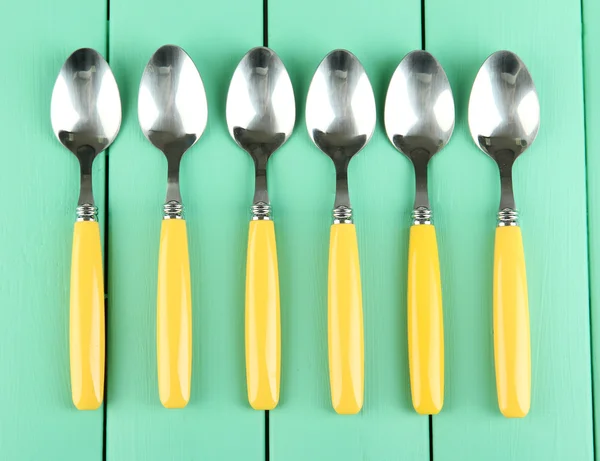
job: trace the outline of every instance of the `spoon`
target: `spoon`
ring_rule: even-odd
[[[493,296],[494,342],[497,395],[500,410],[505,417],[524,417],[529,412],[531,395],[531,363],[529,317],[525,261],[520,227],[512,189],[512,168],[515,161],[535,140],[539,128],[540,112],[538,96],[531,76],[525,65],[517,55],[508,51],[497,51],[486,60],[477,74],[470,97],[468,114],[470,131],[476,145],[499,165],[501,185],[501,196],[495,240]]]
[[[453,96],[446,74],[437,60],[428,52],[419,50],[409,53],[399,64],[390,81],[385,104],[385,126],[388,137],[394,146],[413,162],[416,180],[416,190],[410,235],[407,288],[409,357],[412,399],[415,410],[421,414],[436,414],[442,409],[444,396],[444,351],[442,298],[437,241],[428,197],[427,182],[427,167],[430,159],[446,145],[452,135],[455,117]]]
[[[328,335],[330,384],[333,409],[339,414],[356,414],[362,409],[364,394],[364,347],[362,297],[357,239],[348,192],[347,171],[350,159],[367,144],[373,133],[376,120],[375,99],[369,79],[359,60],[351,53],[345,50],[334,50],[325,57],[316,70],[308,91],[306,106],[306,123],[310,137],[318,148],[332,159],[336,172],[336,192],[330,236],[328,298]]]
[[[276,407],[279,400],[280,374],[280,306],[277,256],[274,224],[272,220],[267,187],[267,163],[269,158],[291,135],[295,121],[295,103],[291,80],[282,62],[275,52],[265,47],[252,48],[242,59],[233,75],[227,96],[226,116],[229,131],[235,142],[251,156],[255,165],[255,190],[251,221],[249,227],[246,274],[246,304],[245,324],[247,391],[250,405],[256,410],[270,410]]]
[[[95,157],[113,142],[119,130],[121,121],[121,104],[117,84],[108,64],[100,54],[91,48],[78,49],[66,60],[59,73],[53,90],[51,104],[51,119],[53,130],[60,142],[76,156],[80,164],[80,192],[73,240],[70,291],[70,370],[73,404],[80,410],[96,410],[102,403],[104,390],[105,334],[104,305],[104,290],[100,233],[92,187],[92,165]]]
[[[157,308],[157,348],[159,393],[161,402],[166,408],[183,408],[190,399],[191,373],[191,293],[187,233],[179,185],[179,169],[182,156],[202,135],[207,123],[207,102],[203,82],[192,60],[180,47],[167,45],[160,48],[153,54],[144,71],[140,85],[138,103],[138,118],[143,133],[152,144],[164,153],[168,166],[167,191],[161,230],[159,256]]]

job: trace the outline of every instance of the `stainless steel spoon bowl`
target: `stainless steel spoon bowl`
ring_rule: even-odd
[[[88,48],[75,51],[66,61],[60,71],[53,90],[51,104],[51,121],[54,132],[61,143],[79,159],[81,178],[76,222],[74,228],[71,268],[70,297],[70,348],[71,392],[74,405],[80,410],[94,410],[102,404],[104,385],[104,288],[100,234],[92,187],[92,165],[95,157],[112,143],[118,133],[121,122],[121,105],[117,84],[108,64],[98,52]]]
[[[182,156],[191,146],[195,144],[203,133],[206,126],[208,114],[206,95],[202,80],[192,60],[182,48],[172,45],[165,45],[158,49],[152,56],[145,69],[140,83],[138,103],[138,119],[143,133],[152,144],[164,153],[168,163],[168,184],[165,208],[165,216],[182,216],[182,206],[179,185],[179,167]]]
[[[227,98],[226,113],[229,132],[238,145],[250,154],[255,164],[255,191],[252,209],[252,220],[249,227],[246,274],[246,287],[245,322],[247,391],[249,404],[256,410],[272,410],[279,402],[280,372],[280,316],[278,268],[275,233],[267,187],[267,163],[270,157],[291,135],[295,121],[295,100],[290,78],[282,62],[275,52],[265,47],[258,47],[250,50],[242,59],[232,77]]]
[[[498,51],[490,56],[483,64],[474,82],[469,103],[469,125],[472,137],[478,147],[495,161],[499,167],[501,184],[501,196],[495,242],[493,284],[493,313],[495,364],[498,402],[501,413],[507,417],[523,417],[529,412],[531,397],[531,359],[528,297],[524,249],[513,192],[512,169],[515,161],[534,141],[538,133],[540,121],[540,109],[538,96],[530,73],[519,57],[510,51]]]
[[[269,204],[266,172],[268,159],[291,135],[295,122],[295,103],[293,89],[289,75],[281,60],[274,51],[265,47],[258,47],[250,50],[241,60],[232,77],[227,97],[226,114],[228,128],[232,137],[240,147],[250,154],[254,161],[256,178],[254,202],[255,206],[260,203]]]
[[[203,82],[192,60],[180,47],[167,45],[160,48],[153,54],[144,71],[139,89],[138,116],[141,128],[148,140],[164,153],[168,163],[167,190],[161,233],[159,253],[157,308],[157,349],[159,394],[161,402],[166,408],[183,408],[190,399],[192,351],[191,312],[191,286],[186,222],[183,218],[183,208],[179,185],[179,169],[182,156],[203,134],[207,121],[207,102]]]
[[[501,179],[501,198],[500,211],[506,209],[515,210],[515,204],[512,187],[512,167],[514,162],[534,141],[538,133],[540,121],[540,109],[538,96],[532,77],[522,60],[515,54],[509,51],[498,51],[490,56],[483,64],[476,77],[469,100],[468,121],[471,135],[476,145],[485,153],[495,160],[499,167]]]
[[[361,410],[364,398],[364,349],[362,295],[357,237],[355,227],[352,221],[352,211],[348,190],[347,171],[349,162],[368,142],[373,134],[376,118],[374,94],[366,72],[357,58],[347,50],[335,50],[328,54],[317,68],[309,88],[306,105],[306,122],[309,134],[315,145],[332,159],[336,172],[336,193],[330,237],[328,286],[328,334],[330,383],[332,406],[338,414],[355,414]]]
[[[92,185],[92,164],[95,157],[112,143],[118,134],[121,122],[121,103],[117,84],[109,65],[97,51],[87,48],[82,48],[71,54],[61,69],[53,89],[51,105],[51,121],[54,133],[62,144],[78,158],[81,168],[81,187],[78,205],[81,209],[79,218],[86,220],[95,220],[95,216],[90,216],[91,212],[95,213]]]
[[[309,135],[317,147],[332,159],[336,170],[336,196],[334,208],[338,210],[339,220],[351,222],[351,207],[348,193],[347,170],[350,159],[368,143],[374,131],[376,119],[376,109],[373,91],[364,67],[353,54],[345,50],[334,50],[325,57],[315,72],[309,88],[306,104],[306,123]]]
[[[427,167],[430,159],[446,145],[452,135],[455,119],[454,103],[451,87],[442,66],[429,52],[419,50],[409,53],[399,64],[390,81],[385,104],[385,126],[388,137],[394,146],[411,160],[414,166],[416,178],[416,189],[414,211],[425,219],[430,218],[427,184]]]

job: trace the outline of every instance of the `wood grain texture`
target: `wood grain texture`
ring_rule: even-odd
[[[593,0],[584,0],[582,4],[583,10],[583,45],[585,96],[586,140],[587,190],[588,194],[588,235],[591,311],[592,341],[592,360],[595,425],[595,442],[597,447],[600,440],[600,429],[598,417],[600,413],[600,366],[598,362],[600,355],[600,218],[600,158],[598,150],[600,119],[600,55],[597,49],[600,42],[600,30],[598,26],[600,19],[600,2]]]
[[[225,122],[225,100],[229,81],[238,62],[248,49],[262,43],[262,1],[206,2],[181,0],[167,7],[159,0],[111,0],[110,59],[121,87],[125,117],[120,136],[110,156],[109,282],[108,389],[107,459],[111,461],[240,459],[255,461],[264,459],[264,413],[252,410],[247,401],[245,382],[244,325],[245,250],[247,241],[249,210],[252,201],[253,173],[251,159],[230,139]],[[190,402],[184,410],[167,410],[162,407],[158,397],[156,363],[156,290],[159,234],[166,187],[166,162],[163,155],[144,138],[137,121],[137,97],[140,77],[151,54],[160,46],[169,43],[180,45],[189,53],[201,73],[207,93],[209,112],[207,129],[197,144],[183,156],[181,179],[188,231],[192,288],[192,385]]]
[[[370,2],[269,0],[269,46],[279,54],[290,73],[295,90],[297,109],[296,128],[291,138],[272,159],[269,174],[279,253],[282,332],[282,375],[280,404],[270,415],[270,459],[275,461],[316,460],[428,460],[428,419],[414,413],[410,398],[406,330],[406,276],[408,237],[414,185],[412,166],[387,140],[383,127],[383,105],[389,80],[396,66],[407,52],[420,47],[420,0],[375,0]],[[308,136],[304,116],[306,95],[313,73],[324,56],[334,48],[346,48],[355,53],[365,67],[375,91],[379,123],[371,142],[350,164],[349,180],[358,238],[362,280],[365,335],[365,399],[362,413],[351,416],[339,416],[332,410],[328,378],[327,343],[327,274],[329,229],[334,198],[335,176],[332,162],[313,145]]]
[[[64,0],[58,3],[27,0],[3,5],[0,32],[4,65],[0,77],[0,135],[3,141],[0,177],[0,194],[6,207],[0,229],[0,291],[2,298],[0,311],[0,458],[7,460],[101,460],[103,411],[81,412],[75,409],[71,400],[69,369],[69,282],[72,238],[79,184],[79,166],[75,157],[58,142],[53,133],[50,121],[50,105],[52,89],[60,68],[71,52],[80,47],[93,47],[104,55],[106,51],[106,6],[104,0],[92,0],[83,4],[74,0]],[[94,163],[94,190],[102,224],[106,212],[104,201],[105,156],[101,154]]]
[[[432,420],[435,461],[466,460],[589,460],[593,459],[586,235],[586,199],[580,8],[579,0],[507,0],[500,2],[426,0],[426,46],[444,65],[455,93],[457,122],[453,139],[444,152],[434,159],[430,173],[440,246],[446,327],[446,401],[444,410]],[[492,335],[492,268],[495,216],[500,198],[497,166],[474,146],[466,125],[468,97],[476,71],[489,54],[499,49],[513,50],[524,60],[532,74],[540,97],[542,125],[536,142],[515,164],[515,194],[521,217],[529,288],[532,358],[532,401],[530,414],[523,420],[508,420],[499,415],[494,378]]]

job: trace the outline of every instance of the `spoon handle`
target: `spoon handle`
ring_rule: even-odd
[[[248,401],[255,410],[270,410],[276,407],[279,399],[280,375],[280,309],[278,267],[274,224],[272,220],[252,220],[249,226],[246,275],[245,334],[246,356],[246,366]]]
[[[355,226],[350,223],[332,224],[330,234],[329,265],[328,323],[329,368],[332,404],[335,411],[340,414],[356,414],[362,409],[364,394],[364,343],[362,298],[358,247]]]
[[[408,273],[408,310],[407,314],[410,375],[413,408],[420,414],[437,414],[443,406],[444,394],[444,341],[441,285],[437,242],[435,228],[432,224],[420,224],[411,226],[410,233]]]
[[[166,219],[162,221],[159,255],[157,308],[157,348],[159,393],[161,402],[165,408],[184,408],[190,399],[192,342],[191,303],[190,273],[186,222],[182,219]]]
[[[80,410],[95,410],[102,404],[104,389],[105,333],[104,291],[100,232],[98,222],[92,221],[80,221],[75,223],[72,252],[70,298],[70,362],[72,397],[75,407]]]
[[[506,417],[525,417],[530,409],[531,382],[530,332],[526,272],[521,230],[519,226],[505,226],[496,228],[494,265],[493,302],[494,346],[498,402],[501,413]]]

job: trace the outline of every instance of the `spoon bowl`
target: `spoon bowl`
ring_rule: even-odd
[[[427,167],[429,160],[447,144],[453,132],[455,117],[453,95],[448,79],[440,63],[429,52],[418,50],[410,53],[401,61],[391,79],[386,97],[384,118],[387,135],[393,145],[413,162],[416,178],[416,189],[414,210],[419,210],[424,222],[430,220],[427,184]]]
[[[292,133],[295,121],[295,102],[291,80],[283,63],[275,52],[265,47],[257,47],[252,49],[244,56],[234,72],[227,95],[226,115],[229,132],[238,145],[251,155],[255,163],[257,171],[266,169],[266,163],[271,154],[280,147]]]
[[[335,204],[349,206],[347,195],[347,169],[349,160],[368,143],[374,131],[376,119],[376,109],[373,91],[365,69],[355,55],[346,50],[337,49],[329,53],[319,65],[310,84],[306,104],[306,123],[309,135],[316,146],[331,158],[335,166],[338,183],[338,193],[342,191],[341,202]]]
[[[164,45],[153,54],[144,71],[140,85],[138,103],[138,119],[143,133],[152,144],[164,153],[169,161],[179,159],[202,135],[206,126],[208,114],[205,90],[202,80],[192,60],[181,47],[170,45]]]
[[[454,103],[451,88],[447,77],[440,63],[429,52],[417,50],[408,54],[397,67],[391,79],[386,98],[384,120],[388,138],[397,149],[411,159],[417,156],[431,157],[442,149],[447,143],[452,135],[455,119]]]
[[[96,155],[108,147],[114,140],[118,134],[121,122],[121,104],[118,88],[113,74],[107,62],[96,50],[84,48],[72,53],[61,68],[53,90],[51,104],[51,121],[54,132],[60,142],[78,157],[85,151]]]
[[[471,135],[476,145],[489,156],[498,161],[498,156],[509,150],[515,159],[533,143],[538,133],[540,121],[540,109],[538,96],[532,77],[522,60],[515,54],[509,51],[500,51],[491,55],[483,64],[476,77],[469,100],[468,121]]]
[[[82,170],[82,176],[79,206],[94,204],[91,179],[91,166],[95,157],[112,143],[118,134],[121,123],[121,102],[116,80],[106,60],[95,50],[88,48],[81,48],[72,53],[61,68],[53,90],[51,102],[51,121],[54,133],[61,143],[79,159]]]

